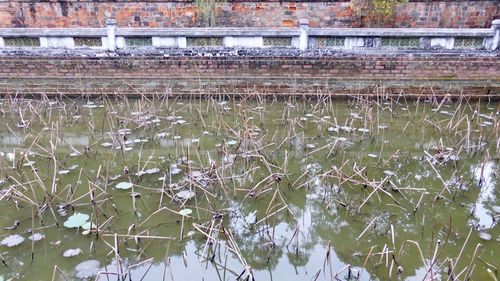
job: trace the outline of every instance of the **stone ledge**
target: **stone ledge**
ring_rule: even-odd
[[[448,56],[465,57],[497,57],[500,61],[500,50],[493,51],[483,50],[447,50],[443,49],[429,50],[416,49],[402,50],[382,50],[359,49],[349,50],[327,49],[310,49],[303,51],[297,49],[287,48],[256,48],[252,49],[246,48],[187,48],[183,49],[171,48],[143,48],[118,50],[113,52],[109,51],[92,49],[44,49],[40,48],[36,49],[30,48],[4,49],[0,49],[0,57],[37,57],[41,58],[45,57],[74,58],[99,58],[97,59],[128,57],[132,58],[143,57],[162,58],[176,57],[193,58],[191,57],[216,58],[240,58],[252,57],[269,58],[282,57],[309,58],[332,57],[344,57],[365,56],[395,57],[400,56],[423,57],[444,57]]]

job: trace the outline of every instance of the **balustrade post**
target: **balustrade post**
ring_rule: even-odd
[[[299,31],[300,29],[299,42],[299,49],[302,50],[306,50],[308,47],[308,39],[309,21],[306,19],[301,19],[300,22]]]
[[[493,40],[491,49],[493,50],[497,50],[499,48],[500,44],[500,19],[496,19],[492,21],[491,29],[492,27],[493,31]]]
[[[108,50],[111,51],[115,51],[116,47],[116,33],[115,35],[116,27],[116,23],[117,23],[115,19],[107,19],[106,22],[107,36],[108,46]]]

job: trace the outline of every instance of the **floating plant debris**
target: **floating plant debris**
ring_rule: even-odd
[[[137,197],[135,198],[140,197],[141,197],[141,194],[138,192],[131,192],[128,194],[132,197]]]
[[[43,235],[39,233],[35,233],[31,235],[27,238],[30,240],[35,241],[39,241],[43,239],[45,239],[45,235]]]
[[[188,208],[184,209],[183,209],[179,211],[179,214],[183,216],[187,216],[191,215],[193,211],[190,209],[186,209]]]
[[[67,258],[76,256],[82,253],[82,252],[80,248],[77,248],[73,249],[69,249],[63,252],[63,257],[66,257]]]
[[[20,223],[20,221],[19,220],[15,220],[13,224],[9,226],[3,228],[6,230],[16,230]]]
[[[346,132],[350,132],[354,129],[348,126],[341,126],[340,129]]]
[[[170,174],[175,175],[179,174],[183,171],[181,169],[176,166],[171,166],[170,170]]]
[[[176,198],[180,199],[181,200],[188,200],[194,197],[195,196],[195,192],[188,190],[183,190],[185,191],[181,191],[176,194]]]
[[[329,127],[327,130],[330,132],[334,132],[338,133],[339,132],[339,128],[335,127]]]
[[[492,239],[492,236],[486,232],[479,232],[479,237],[483,240],[488,241]]]
[[[89,220],[90,216],[86,214],[80,213],[76,213],[71,216],[64,222],[64,226],[67,228],[77,228],[83,226]]]
[[[25,240],[22,236],[16,234],[14,235],[10,235],[4,238],[0,243],[0,245],[6,246],[8,247],[12,247],[16,246],[20,244]]]
[[[384,170],[384,172],[383,170],[384,174],[388,175],[386,176],[395,177],[396,175],[396,173],[392,171],[388,170]]]
[[[87,260],[76,265],[75,270],[75,276],[78,278],[82,279],[86,279],[91,278],[96,276],[100,270],[100,262],[96,260]]]
[[[133,184],[134,183],[128,182],[121,182],[115,185],[116,190],[117,189],[121,189],[124,190],[132,188]]]
[[[144,171],[146,174],[155,174],[160,172],[160,169],[158,168],[150,168],[152,169],[148,169]]]
[[[105,143],[101,143],[101,146],[105,147],[109,147],[113,146],[113,143],[107,142],[103,142]]]
[[[91,222],[88,221],[86,222],[80,226],[83,230],[90,230],[95,228],[95,224]]]
[[[69,165],[68,170],[73,170],[79,167],[80,166],[75,164],[70,166]]]

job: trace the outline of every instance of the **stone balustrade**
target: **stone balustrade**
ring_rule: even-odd
[[[407,49],[411,50],[448,49],[459,49],[498,50],[500,43],[500,19],[493,20],[491,28],[469,29],[425,28],[310,28],[307,20],[301,20],[299,28],[127,28],[117,27],[115,20],[111,19],[106,22],[106,28],[0,28],[0,49],[25,48],[90,48],[114,51],[118,49],[135,48],[190,48],[203,47],[226,48],[297,48],[301,50],[327,48],[343,50],[368,49]]]

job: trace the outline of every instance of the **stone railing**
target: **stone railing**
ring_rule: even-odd
[[[301,20],[299,28],[143,28],[117,28],[115,20],[109,19],[106,28],[0,28],[0,49],[19,48],[90,48],[114,51],[118,49],[147,47],[160,48],[184,48],[207,47],[244,48],[286,47],[302,49],[329,48],[342,50],[367,49],[463,49],[498,50],[500,43],[500,19],[493,20],[491,28],[477,29],[404,28],[310,28],[307,20]]]

